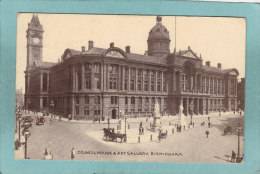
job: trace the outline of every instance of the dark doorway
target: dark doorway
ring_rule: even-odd
[[[117,112],[116,109],[113,109],[112,112],[112,119],[116,119]]]

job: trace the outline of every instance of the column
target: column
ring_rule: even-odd
[[[72,96],[72,113],[71,111],[72,118],[74,121],[75,115],[75,96]]]
[[[136,67],[135,72],[135,91],[138,91],[138,69]]]
[[[84,62],[82,62],[82,77],[81,86],[81,90],[84,90],[85,88],[85,71]]]
[[[144,71],[146,70],[142,69],[142,78],[141,87],[142,85],[141,89],[142,93],[144,90]]]
[[[182,72],[179,72],[179,85],[178,83],[179,87],[179,91],[180,91],[184,90],[182,88]]]
[[[186,101],[186,116],[188,116],[189,110],[189,98],[187,96]]]
[[[95,63],[91,62],[91,87],[92,91],[94,89],[96,89],[96,84],[94,76],[94,64]]]
[[[159,91],[163,92],[163,73],[165,72],[161,71],[161,90]]]
[[[122,69],[122,91],[126,90],[125,89],[124,85],[125,83],[125,66],[123,66]]]
[[[109,85],[110,77],[110,69],[109,71],[110,64],[106,64],[106,79],[107,77],[106,82],[106,89],[109,90],[110,89]]]
[[[148,73],[148,88],[149,86],[148,91],[151,92],[151,70],[149,70]]]
[[[130,87],[131,73],[131,69],[133,68],[129,68],[128,71],[128,85],[127,83],[128,87],[127,90],[130,91]]]
[[[75,65],[71,65],[72,67],[72,83],[73,83],[72,87],[73,89],[71,90],[75,91],[76,89],[76,85],[75,72]]]
[[[176,90],[176,77],[175,79],[176,75],[176,73],[177,72],[173,71],[172,76],[172,92],[174,93]]]
[[[198,92],[197,88],[198,90],[198,79],[197,81],[198,77],[198,76],[196,72],[194,78],[195,76],[194,80],[195,82],[195,86],[194,90]]]
[[[44,90],[43,89],[43,74],[44,73],[40,72],[40,91]]]
[[[121,66],[118,66],[118,70],[117,81],[117,90],[121,90],[120,89],[121,84],[120,86],[121,79],[121,74],[122,76],[121,71]]]
[[[101,91],[104,91],[106,88],[104,84],[105,81],[106,83],[105,75],[104,74],[106,73],[103,73],[107,71],[105,71],[105,67],[104,63],[101,63],[100,71],[101,69],[100,74],[101,72],[100,77],[101,85],[100,83],[101,86],[100,87]],[[103,114],[102,110],[101,111]]]
[[[179,105],[176,109],[177,112],[175,112],[181,114],[179,113],[180,107],[181,104],[184,108],[184,103],[182,102],[184,102],[182,97],[180,97]]]
[[[210,99],[207,99],[207,114],[210,114],[209,107],[210,109]]]
[[[197,100],[197,107],[196,105],[197,111],[197,115],[201,114],[200,113],[200,98],[195,99]]]
[[[157,93],[157,71],[155,71],[155,93]]]

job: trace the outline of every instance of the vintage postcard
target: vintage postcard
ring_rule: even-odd
[[[15,137],[14,159],[102,161],[172,162],[209,163],[242,163],[244,158],[245,63],[246,41],[246,18],[218,17],[115,15],[18,13],[17,20],[16,94]]]

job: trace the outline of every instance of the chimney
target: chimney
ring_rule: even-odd
[[[210,66],[210,61],[206,61],[206,66]]]
[[[114,43],[112,41],[110,44],[110,48],[113,48],[114,47]]]
[[[126,46],[125,49],[126,53],[130,53],[130,46]]]
[[[94,42],[90,40],[89,42],[88,40],[89,45],[88,46],[88,50],[92,49],[94,46]]]
[[[221,63],[218,63],[217,66],[220,70],[221,68]]]
[[[85,53],[85,46],[83,46],[81,48],[83,53],[84,51]]]

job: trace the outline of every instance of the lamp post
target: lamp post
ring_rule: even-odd
[[[27,159],[27,141],[30,135],[30,133],[28,129],[26,129],[24,133],[25,139],[25,145],[24,158]]]
[[[222,101],[220,101],[219,106],[219,116],[221,116],[221,111],[222,105]]]
[[[127,116],[125,114],[125,137],[124,142],[127,142],[127,139],[126,128]]]
[[[54,108],[53,110],[54,106],[54,102],[55,101],[51,100],[50,105],[52,109],[51,109],[53,113]]]
[[[20,137],[21,131],[20,133],[21,125],[22,117],[19,117],[18,121],[19,119],[19,136],[18,137],[20,143]]]
[[[191,118],[190,125],[192,125],[192,119],[194,106],[193,102],[191,102],[190,105],[191,114]]]
[[[108,112],[108,119],[107,124],[108,122],[108,129],[109,127],[110,122],[109,117],[111,109],[109,107]]]
[[[242,160],[241,156],[240,155],[240,134],[242,130],[242,128],[240,124],[239,123],[237,127],[238,135],[238,150],[236,162],[240,163]]]

